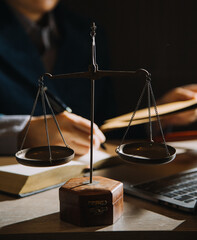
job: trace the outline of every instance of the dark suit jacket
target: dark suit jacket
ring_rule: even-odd
[[[42,74],[46,72],[37,49],[32,43],[25,31],[18,21],[18,20],[6,4],[0,0],[0,85],[0,113],[7,114],[30,114],[37,90],[38,84],[38,79]],[[85,21],[78,17],[73,15],[62,6],[58,6],[54,11],[55,16],[61,37],[61,42],[59,47],[57,60],[52,74],[59,74],[83,71],[87,71],[89,65],[91,61],[91,39],[89,34],[91,23],[90,21]],[[72,80],[45,80],[46,86],[56,95],[72,108],[74,113],[81,115],[89,119],[90,112],[90,81],[81,79]],[[96,83],[96,91],[95,108],[96,122],[100,123],[105,119],[113,115],[112,110],[113,106],[108,106],[112,99],[111,94],[110,84],[108,80],[99,80]],[[100,68],[106,68],[106,61],[104,43],[104,39],[100,39],[101,35],[98,27],[97,36],[97,60]],[[39,101],[36,111],[36,115],[42,114],[41,104]]]

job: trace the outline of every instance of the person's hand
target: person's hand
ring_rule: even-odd
[[[165,94],[162,98],[157,101],[157,104],[163,104],[178,101],[190,100],[191,99],[197,98],[197,84],[190,84],[192,85],[187,85],[175,88]],[[169,125],[179,126],[183,125],[187,125],[196,121],[197,119],[197,109],[192,109],[194,110],[190,110],[175,114],[169,115],[171,116],[166,116],[162,118],[162,126],[165,127]]]
[[[67,144],[74,150],[76,154],[82,155],[88,153],[90,146],[90,121],[80,116],[65,111],[55,116],[59,124],[62,133]],[[38,117],[33,117],[30,126],[25,143],[25,147],[46,146],[47,144],[47,139],[44,122],[42,115]],[[47,120],[49,132],[50,141],[50,145],[58,145],[65,146],[62,139],[56,126],[52,116],[47,114]],[[105,142],[105,137],[96,124],[94,124],[93,131],[93,139],[94,149],[98,149],[101,143]],[[20,140],[23,137],[26,129],[24,129],[21,135]]]

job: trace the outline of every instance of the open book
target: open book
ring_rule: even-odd
[[[157,106],[157,110],[160,117],[161,118],[166,116],[170,114],[174,114],[179,112],[188,110],[197,107],[197,99],[190,99],[192,100],[180,101],[175,102],[159,105]],[[127,127],[131,118],[133,114],[133,112],[132,112],[125,114],[105,121],[105,123],[100,127],[103,132],[104,132],[118,128],[120,128]],[[148,108],[144,108],[146,109],[141,109],[137,111],[136,112],[132,122],[131,125],[137,125],[149,122],[149,113]],[[157,121],[157,117],[154,106],[150,108],[151,121]]]
[[[0,157],[0,191],[2,191],[13,194],[18,195],[22,197],[29,195],[49,189],[57,186],[61,186],[65,181],[73,177],[82,176],[85,171],[89,169],[89,162],[90,156],[88,154],[81,157],[75,159],[64,165],[52,167],[31,167],[25,166],[18,164],[14,157],[6,157]],[[120,159],[107,153],[103,151],[94,151],[94,162],[93,167],[96,169],[102,168],[122,163]],[[6,166],[6,158],[8,163]],[[114,153],[115,156],[115,150]]]

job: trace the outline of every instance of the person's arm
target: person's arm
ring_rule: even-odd
[[[162,97],[157,101],[157,104],[161,104],[178,101],[182,101],[192,99],[197,98],[197,84],[191,84],[189,85],[182,86],[171,90],[168,92]],[[190,124],[196,121],[197,121],[197,109],[193,109],[191,110],[185,111],[181,113],[174,114],[169,116],[163,117],[162,121],[162,125],[164,128],[170,126],[182,126]]]
[[[64,112],[56,115],[57,120],[61,129],[61,131],[67,144],[74,149],[75,153],[81,155],[85,154],[89,151],[90,147],[90,121],[84,118],[69,112],[64,111]],[[15,154],[20,147],[24,137],[28,123],[29,117],[28,115],[13,115],[15,116],[2,115],[0,118],[0,155],[11,155]],[[30,147],[48,145],[47,140],[43,116],[33,117],[32,118],[25,142],[24,147]],[[47,115],[47,120],[49,132],[50,140],[50,145],[64,145],[64,144],[60,135],[53,119],[51,115]],[[105,137],[99,129],[95,123],[94,125],[94,148],[99,148],[101,143],[105,142]]]

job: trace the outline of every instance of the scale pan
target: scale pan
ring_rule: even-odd
[[[21,164],[34,167],[46,167],[59,165],[67,163],[74,157],[74,151],[71,149],[67,147],[59,146],[51,146],[50,145],[51,149],[52,160],[50,160],[49,153],[49,147],[47,146],[40,146],[42,147],[37,147],[24,149],[19,151],[15,154],[16,158],[17,161]]]
[[[131,163],[148,164],[160,164],[167,163],[171,161],[175,158],[176,154],[176,149],[168,145],[166,145],[162,143],[146,142],[139,142],[135,143],[123,144],[118,147],[117,147],[116,151],[121,158],[126,161]],[[166,147],[168,148],[169,154],[166,151]]]

